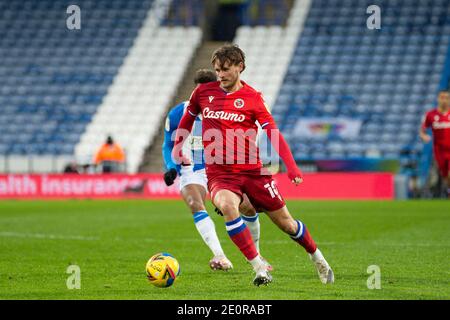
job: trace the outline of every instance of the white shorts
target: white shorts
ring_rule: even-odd
[[[197,170],[198,171],[193,171],[193,166],[182,166],[181,169],[180,183],[179,185],[180,191],[186,186],[190,184],[196,184],[200,185],[204,187],[207,192],[208,190],[207,183],[207,179],[205,169]]]

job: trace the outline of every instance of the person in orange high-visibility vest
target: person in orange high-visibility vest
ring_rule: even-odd
[[[96,166],[101,165],[102,167],[102,172],[105,173],[118,172],[125,162],[125,154],[121,146],[117,143],[115,143],[112,137],[108,136],[105,143],[103,144],[97,152],[94,159],[94,163]]]

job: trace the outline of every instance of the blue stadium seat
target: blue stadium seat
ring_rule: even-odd
[[[60,154],[71,154],[85,127],[90,121],[124,59],[153,1],[152,0],[79,1],[78,4],[89,13],[84,15],[82,21],[82,32],[72,32],[61,26],[61,16],[68,4],[66,0],[53,0],[31,1],[10,0],[0,22],[0,53],[2,60],[0,67],[0,123],[2,129],[0,153],[31,154],[55,153]]]
[[[323,139],[330,142],[324,147],[324,141],[317,143],[316,139],[303,139],[301,143],[297,142],[301,137],[295,138],[292,147],[296,159],[305,158],[305,154],[317,159],[365,156],[369,150],[379,150],[384,157],[397,158],[404,157],[406,146],[416,151],[421,149],[416,133],[423,112],[436,104],[436,92],[444,65],[449,44],[450,28],[450,4],[448,0],[422,1],[416,3],[383,1],[382,29],[377,32],[360,27],[365,24],[365,15],[355,15],[355,10],[365,13],[368,1],[358,0],[346,0],[337,2],[321,1],[312,1],[310,10],[287,71],[278,97],[272,110],[283,132],[288,134],[295,128],[297,117],[342,117],[363,119],[361,130],[358,139],[339,141],[330,137]]]

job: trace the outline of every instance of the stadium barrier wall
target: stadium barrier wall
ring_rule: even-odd
[[[169,187],[165,185],[161,174],[141,174],[129,175],[125,174],[95,175],[60,174],[43,175],[31,174],[10,174],[8,175],[0,175],[0,199],[119,199],[130,198],[153,199],[180,199],[179,190],[179,179],[176,180],[175,184]],[[274,176],[277,187],[285,199],[394,199],[394,175],[390,173],[311,173],[305,175],[305,181],[301,186],[295,187],[289,180],[286,174],[278,174]]]

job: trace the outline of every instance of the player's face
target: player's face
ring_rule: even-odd
[[[447,108],[450,106],[450,94],[447,92],[441,92],[438,96],[438,104],[440,107]]]
[[[220,86],[226,91],[233,91],[237,85],[240,80],[240,74],[243,67],[242,62],[237,65],[233,65],[228,62],[225,62],[222,67],[221,64],[218,60],[216,60],[214,66],[215,71],[220,82]]]

